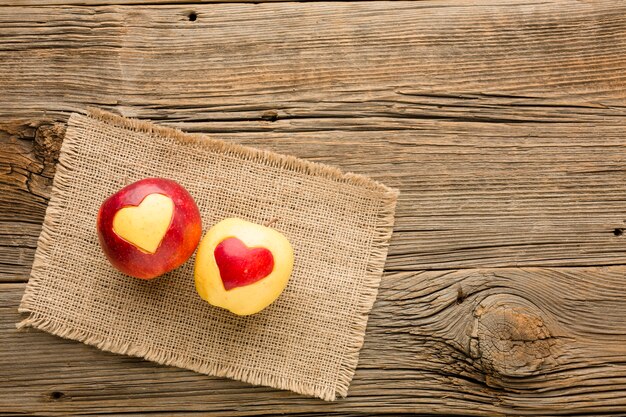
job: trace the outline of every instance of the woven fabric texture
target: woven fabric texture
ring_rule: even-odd
[[[332,400],[338,395],[345,396],[356,367],[369,313],[375,300],[392,231],[397,192],[361,175],[346,174],[327,166],[154,125],[92,109],[86,115],[74,114],[70,118],[30,279],[19,310],[29,314],[17,327],[29,326],[117,353],[133,355],[215,376],[222,376]],[[101,202],[124,185],[146,177],[165,177],[177,181],[191,193],[200,208],[204,231],[225,217],[237,217],[261,224],[276,218],[273,227],[287,236],[295,250],[295,266],[289,285],[276,302],[255,316],[239,317],[203,302],[194,290],[193,257],[181,268],[149,282],[124,276],[110,265],[100,249],[96,232],[96,216]]]

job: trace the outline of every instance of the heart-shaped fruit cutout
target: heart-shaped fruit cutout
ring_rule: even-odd
[[[142,251],[150,254],[154,254],[158,248],[170,225],[174,210],[174,204],[171,198],[162,194],[154,193],[146,196],[138,206],[127,206],[117,211],[113,219],[113,230],[119,237],[135,246]]]
[[[271,251],[266,248],[260,247],[249,248],[239,239],[234,237],[230,237],[225,239],[216,246],[214,252],[215,260],[219,269],[221,278],[225,289],[230,290],[234,288],[252,284],[266,277],[273,271],[274,265],[274,259]]]

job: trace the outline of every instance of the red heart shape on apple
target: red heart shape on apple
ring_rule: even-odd
[[[274,259],[271,251],[266,248],[260,247],[249,248],[239,239],[234,237],[230,237],[225,239],[216,246],[214,252],[215,261],[219,269],[221,278],[225,289],[228,290],[235,288],[252,284],[266,277],[273,271],[274,265]]]

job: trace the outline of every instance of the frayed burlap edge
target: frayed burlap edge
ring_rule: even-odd
[[[337,168],[288,156],[213,139],[199,134],[188,134],[176,129],[157,126],[151,123],[123,117],[97,109],[90,108],[86,116],[75,113],[71,115],[61,150],[61,154],[54,179],[50,200],[38,243],[30,279],[18,309],[19,313],[28,313],[28,317],[16,325],[18,329],[33,327],[61,337],[80,341],[106,351],[140,357],[162,364],[180,367],[215,376],[232,378],[256,385],[264,385],[320,398],[327,401],[334,401],[337,394],[345,397],[357,366],[360,350],[362,346],[369,313],[375,301],[383,271],[388,249],[389,240],[393,230],[395,207],[399,192],[365,176],[343,172]],[[206,148],[212,151],[311,175],[321,176],[332,180],[362,187],[382,194],[381,214],[376,225],[375,234],[366,276],[363,283],[364,290],[358,300],[355,320],[350,326],[350,342],[347,347],[335,386],[315,386],[287,378],[264,374],[255,370],[180,357],[153,347],[143,347],[121,342],[108,340],[103,337],[67,327],[66,323],[60,323],[31,310],[31,302],[39,290],[56,236],[59,217],[64,208],[73,169],[78,155],[76,149],[76,129],[81,127],[87,117],[125,129],[174,139]]]

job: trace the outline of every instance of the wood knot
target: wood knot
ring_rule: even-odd
[[[521,297],[513,295],[493,295],[484,299],[474,311],[474,321],[471,338],[470,349],[471,356],[476,359],[484,372],[493,377],[517,377],[534,375],[555,366],[559,340],[554,336],[544,318],[544,314],[531,302]]]
[[[64,125],[60,123],[56,123],[52,124],[44,124],[39,126],[35,132],[34,151],[35,155],[43,164],[45,168],[53,168],[58,160],[61,146],[65,131]]]

